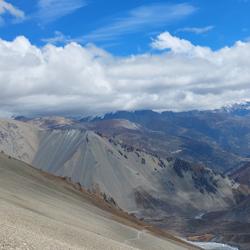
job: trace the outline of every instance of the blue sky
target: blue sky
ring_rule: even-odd
[[[142,53],[150,50],[150,43],[151,39],[161,32],[168,31],[172,34],[190,41],[194,44],[198,44],[202,46],[207,46],[214,49],[218,49],[227,46],[231,46],[235,41],[249,39],[250,35],[250,1],[244,0],[211,0],[171,1],[133,0],[122,1],[112,0],[74,0],[70,1],[66,0],[8,0],[7,2],[23,12],[24,17],[18,18],[12,15],[7,11],[1,15],[0,38],[7,40],[12,40],[19,35],[23,35],[29,39],[32,43],[38,46],[42,46],[47,42],[54,42],[58,45],[73,40],[82,44],[93,43],[102,48],[116,55],[125,55]]]
[[[132,0],[128,1],[104,0],[0,0],[0,116],[44,114],[42,115],[69,114],[92,115],[119,110],[133,110],[144,109],[181,111],[196,109],[200,110],[217,108],[239,102],[250,101],[250,0],[200,0],[172,1]]]

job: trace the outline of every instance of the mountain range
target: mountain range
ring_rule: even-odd
[[[249,167],[250,158],[249,153],[250,120],[249,103],[245,103],[210,111],[168,112],[156,112],[151,110],[133,111],[120,111],[95,117],[71,118],[70,116],[64,117],[26,117],[20,116],[13,119],[0,119],[0,151],[54,176],[58,176],[90,193],[100,197],[114,208],[119,209],[145,222],[183,237],[193,240],[215,240],[237,246],[245,250],[249,249],[250,240],[249,203],[250,188],[248,177],[250,172]]]

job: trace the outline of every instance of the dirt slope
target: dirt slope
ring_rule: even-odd
[[[191,249],[196,249],[174,239],[159,238],[148,233],[146,228],[140,225],[103,210],[94,205],[89,195],[76,191],[73,187],[62,180],[41,172],[20,161],[10,158],[4,154],[0,154],[0,249],[105,249],[158,249],[178,250]]]

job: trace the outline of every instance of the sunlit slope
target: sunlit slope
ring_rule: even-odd
[[[101,136],[91,131],[69,130],[54,130],[52,131],[47,131],[41,140],[39,147],[33,161],[33,165],[44,170],[59,176],[70,177],[73,182],[79,183],[86,188],[92,191],[100,191],[110,197],[112,197],[119,206],[127,211],[132,211],[138,214],[139,211],[145,211],[145,209],[154,210],[158,216],[162,213],[171,213],[174,211],[187,212],[196,210],[210,210],[219,209],[227,207],[229,201],[233,202],[232,183],[227,178],[223,178],[219,175],[215,175],[212,171],[200,168],[194,169],[189,165],[182,161],[177,161],[162,159],[127,145],[120,144],[113,140]]]

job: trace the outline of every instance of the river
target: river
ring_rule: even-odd
[[[189,240],[189,243],[193,244],[202,248],[206,250],[240,250],[236,247],[233,247],[225,244],[213,242],[190,242]]]

